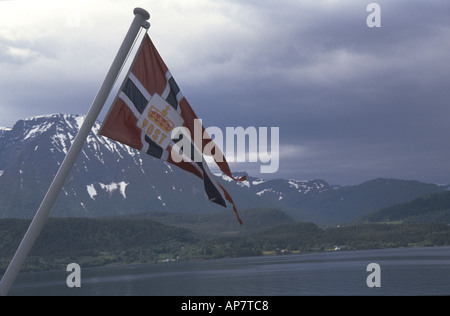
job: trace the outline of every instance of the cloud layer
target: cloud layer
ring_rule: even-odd
[[[448,126],[450,93],[448,88],[450,81],[450,2],[437,0],[425,2],[416,0],[377,1],[381,8],[381,28],[369,28],[366,24],[368,1],[289,1],[238,1],[182,0],[139,1],[130,5],[127,1],[38,1],[0,1],[0,126],[11,126],[18,119],[35,115],[57,112],[68,113],[86,113],[109,67],[131,21],[133,8],[140,5],[151,13],[149,33],[186,97],[207,126],[279,127],[280,131],[280,168],[277,174],[260,175],[264,177],[321,178],[333,183],[353,184],[377,177],[396,177],[432,182],[449,182],[450,134]],[[248,163],[231,166],[257,173],[259,165]]]

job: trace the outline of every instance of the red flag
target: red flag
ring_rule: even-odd
[[[203,179],[206,194],[211,201],[226,207],[226,200],[231,203],[240,223],[242,224],[235,205],[230,195],[217,181],[211,173],[207,164],[203,158],[203,154],[211,156],[222,172],[228,176],[238,181],[244,181],[245,177],[238,179],[232,177],[229,166],[223,154],[208,135],[188,102],[181,92],[173,77],[147,34],[144,39],[132,66],[100,130],[100,134],[175,165]],[[192,139],[194,135],[200,135],[200,139]],[[210,152],[203,152],[207,145]]]

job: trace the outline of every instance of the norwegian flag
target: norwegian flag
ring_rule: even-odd
[[[190,105],[184,97],[170,72],[147,34],[146,34],[133,63],[100,130],[100,134],[177,166],[203,179],[206,194],[211,201],[225,207],[227,206],[226,201],[231,203],[240,224],[242,224],[234,202],[229,194],[210,172],[208,165],[203,158],[203,154],[211,156],[224,174],[237,181],[244,181],[245,177],[237,179],[233,178],[228,164],[223,154],[207,134]],[[179,144],[185,143],[188,138],[191,149],[187,153],[180,148]],[[188,136],[198,135],[200,130],[201,139],[190,140]],[[178,129],[180,133],[172,133]],[[206,145],[209,150],[204,152]]]

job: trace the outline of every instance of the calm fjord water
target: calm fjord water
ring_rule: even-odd
[[[434,247],[430,248],[410,248],[350,251],[239,258],[213,260],[120,266],[97,268],[81,268],[81,288],[69,288],[66,283],[66,279],[70,272],[58,271],[20,274],[15,284],[11,290],[10,295],[133,295],[182,296],[274,296],[327,295],[450,295],[450,247]],[[365,271],[369,263],[378,263],[381,271],[380,275],[381,287],[368,287],[366,281],[371,272]]]

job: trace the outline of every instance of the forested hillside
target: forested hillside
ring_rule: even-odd
[[[22,271],[30,271],[54,269],[64,269],[70,263],[75,262],[85,267],[125,264],[148,263],[167,261],[247,256],[282,253],[299,253],[315,251],[329,251],[337,248],[345,250],[423,246],[439,246],[450,245],[450,226],[436,223],[410,224],[393,225],[389,224],[364,224],[342,227],[321,228],[313,223],[294,222],[288,216],[280,220],[278,210],[262,210],[260,219],[266,223],[256,222],[259,214],[256,209],[245,213],[248,222],[255,218],[256,225],[265,228],[257,230],[256,226],[247,229],[231,224],[217,222],[221,214],[196,218],[203,225],[189,224],[192,229],[183,228],[181,221],[177,227],[160,223],[146,218],[97,219],[83,218],[50,218],[26,261]],[[31,221],[24,219],[0,219],[0,273],[4,272]],[[155,218],[162,215],[155,214]],[[204,227],[210,227],[209,231]]]
[[[391,206],[369,214],[356,221],[359,223],[378,222],[390,222],[417,223],[432,222],[450,224],[450,191],[445,191],[447,192],[424,195],[409,202]]]

